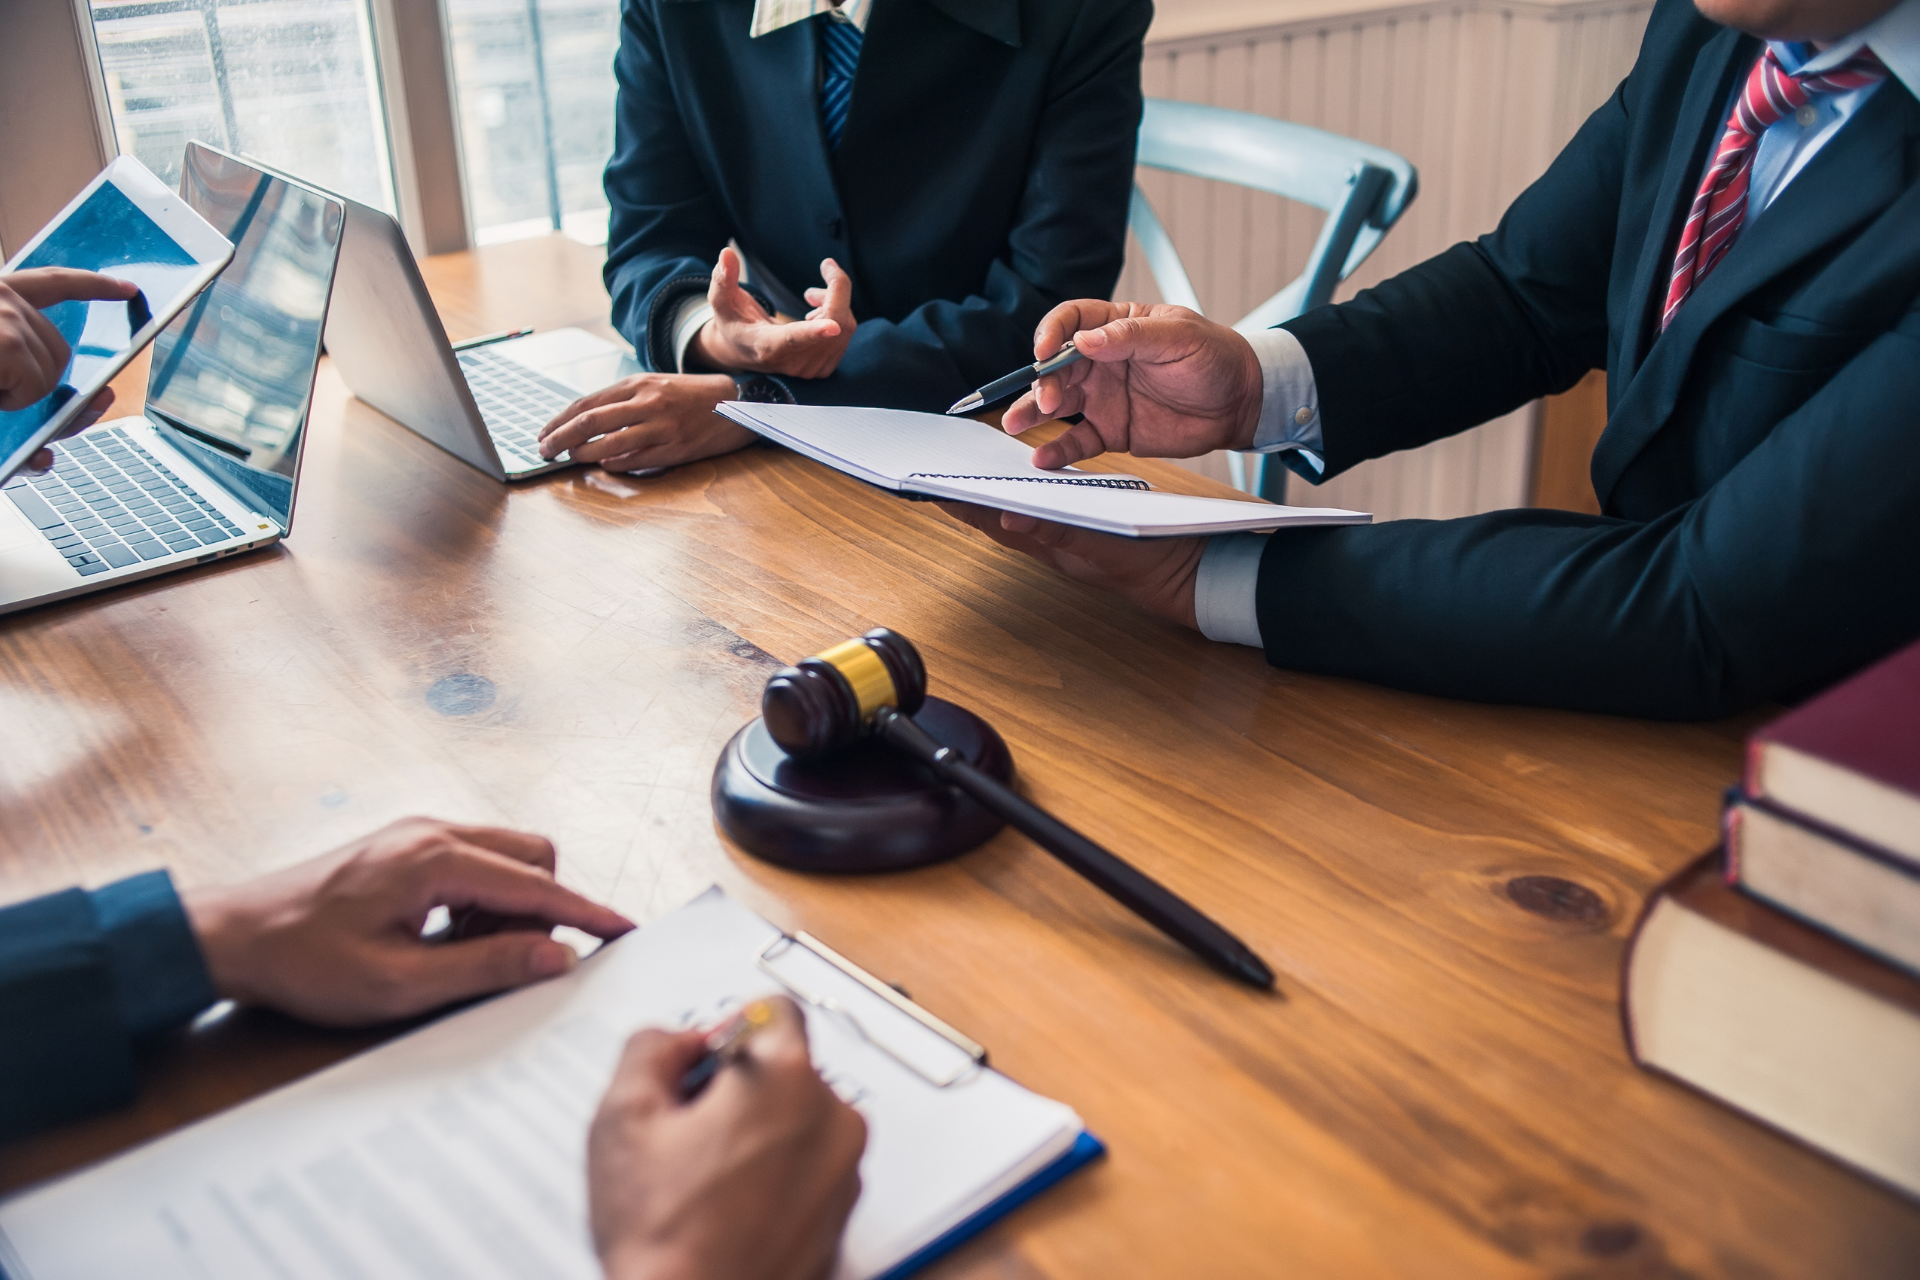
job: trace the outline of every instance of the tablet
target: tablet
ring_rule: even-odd
[[[113,162],[4,267],[7,273],[39,267],[67,267],[94,271],[134,282],[141,292],[128,301],[78,301],[59,303],[43,312],[66,341],[72,353],[59,385],[39,402],[17,411],[0,412],[0,483],[11,477],[44,443],[58,435],[170,320],[219,274],[233,254],[233,246],[137,160],[124,155]]]

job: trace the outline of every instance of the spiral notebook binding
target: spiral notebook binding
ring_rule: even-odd
[[[1069,476],[1034,475],[965,475],[938,473],[913,473],[907,478],[989,481],[1015,481],[1070,485],[1139,491],[1150,491],[1151,487],[1147,482],[1135,478],[1093,475]]]

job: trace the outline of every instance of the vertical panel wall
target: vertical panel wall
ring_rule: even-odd
[[[1341,298],[1495,225],[1506,205],[1534,179],[1631,67],[1651,6],[1643,0],[1616,0],[1556,6],[1473,2],[1380,7],[1238,30],[1159,36],[1205,24],[1205,3],[1166,8],[1148,47],[1143,79],[1147,95],[1205,103],[1296,121],[1390,148],[1408,157],[1420,170],[1420,196],[1372,257],[1335,295]],[[1319,211],[1225,184],[1142,169],[1141,184],[1167,225],[1208,315],[1231,324],[1301,271],[1323,217]],[[1317,487],[1292,479],[1290,501],[1371,510],[1380,518],[1442,518],[1525,504],[1535,406],[1449,439],[1367,463]],[[1151,302],[1159,297],[1136,245],[1114,296]],[[1225,479],[1224,456],[1196,460],[1195,469]]]

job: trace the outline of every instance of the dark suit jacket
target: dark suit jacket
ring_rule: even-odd
[[[189,923],[164,871],[126,879],[93,892],[73,889],[0,909],[0,1142],[131,1101],[135,1086],[133,1050],[139,1040],[188,1020],[216,999]]]
[[[739,240],[770,299],[797,316],[829,255],[851,272],[857,331],[837,371],[824,380],[782,379],[800,402],[872,405],[935,411],[1032,358],[1032,332],[1047,309],[1068,298],[1109,296],[1121,268],[1142,96],[1139,71],[1150,0],[875,0],[841,145],[829,153],[819,119],[815,20],[749,40],[752,0],[623,0],[615,151],[605,176],[612,211],[606,278],[615,324],[653,369],[672,371],[671,315],[688,295],[704,295],[713,263],[730,237]]]
[[[1687,0],[1659,0],[1633,72],[1488,237],[1458,246],[1354,298],[1286,323],[1307,350],[1319,389],[1329,472],[1447,435],[1573,385],[1590,367],[1608,370],[1610,420],[1591,460],[1600,517],[1536,510],[1275,535],[1261,562],[1257,608],[1271,662],[1451,696],[1677,718],[1712,717],[1824,686],[1920,633],[1920,103],[1891,77],[1743,233],[1662,334],[1657,319],[1680,229],[1733,89],[1762,47],[1757,40],[1707,22]]]

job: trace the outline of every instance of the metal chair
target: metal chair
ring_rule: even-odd
[[[1238,184],[1324,209],[1329,213],[1301,275],[1232,326],[1241,333],[1268,328],[1330,301],[1334,288],[1365,260],[1418,193],[1414,165],[1393,152],[1306,126],[1245,112],[1149,97],[1140,129],[1137,162],[1144,166]],[[1136,183],[1131,202],[1130,223],[1164,301],[1202,311],[1196,293],[1167,232]],[[1228,454],[1234,486],[1278,502],[1284,499],[1286,468],[1267,465],[1268,455]]]

